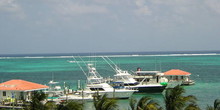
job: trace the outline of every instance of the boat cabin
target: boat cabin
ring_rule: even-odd
[[[157,83],[166,82],[164,78],[163,73],[162,73],[159,71],[142,71],[139,67],[135,73],[134,78],[134,79],[140,83],[143,84],[153,84]]]
[[[111,82],[110,85],[115,89],[123,89],[124,87],[124,82]]]

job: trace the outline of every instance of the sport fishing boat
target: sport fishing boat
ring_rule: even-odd
[[[124,86],[134,86],[139,84],[140,83],[136,81],[131,74],[127,71],[121,70],[120,68],[116,67],[115,70],[116,74],[114,76],[113,82],[123,82],[124,84]]]
[[[141,71],[140,67],[139,69],[138,67],[138,71],[136,71],[134,75],[131,74],[127,71],[122,70],[107,57],[102,57],[112,68],[116,73],[112,81],[115,82],[123,82],[125,87],[128,88],[136,89],[138,93],[147,93],[152,92],[150,93],[158,92],[162,92],[165,88],[167,84],[167,80],[164,76],[163,78],[163,73],[162,73],[158,71]],[[111,66],[114,65],[115,67]]]
[[[73,58],[76,62],[76,63],[80,68],[86,77],[87,81],[86,86],[85,88],[81,90],[82,95],[83,94],[85,93],[95,95],[101,95],[107,94],[108,99],[109,98],[126,99],[130,98],[131,96],[136,90],[126,88],[123,86],[113,88],[112,86],[107,83],[106,84],[106,79],[105,81],[96,70],[96,68],[92,65],[94,64],[87,64],[87,66],[88,72],[85,72],[82,67],[77,60],[73,57]],[[82,62],[86,63],[81,58]],[[80,90],[79,91],[80,93]]]
[[[96,70],[95,66],[94,68],[92,63],[87,65],[89,71],[88,73],[84,73],[87,78],[87,83],[85,88],[83,89],[80,87],[77,88],[81,88],[81,89],[69,94],[66,94],[58,98],[60,99],[58,100],[65,101],[69,100],[68,101],[72,100],[80,102],[84,102],[84,101],[88,102],[89,101],[93,101],[93,98],[98,95],[101,96],[105,94],[107,94],[107,97],[110,98],[122,99],[126,99],[130,98],[133,93],[138,90],[134,90],[126,88],[124,88],[121,84],[119,87],[118,83],[116,84],[118,85],[113,88],[112,86],[105,82],[105,81]]]
[[[122,85],[118,86],[114,88],[104,80],[96,70],[96,69],[92,64],[88,64],[88,69],[89,71],[87,76],[86,74],[87,78],[87,84],[84,90],[84,92],[95,94],[98,92],[99,95],[102,95],[107,94],[107,97],[110,98],[126,99],[130,98],[130,97],[133,93],[137,91],[137,90],[130,89],[126,88]]]

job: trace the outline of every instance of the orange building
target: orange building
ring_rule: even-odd
[[[182,85],[191,85],[195,83],[192,79],[191,81],[190,78],[191,73],[177,69],[174,69],[170,70],[166,72],[164,72],[164,76],[168,79],[169,82],[177,81],[181,81],[182,83]]]
[[[37,91],[42,90],[49,88],[48,86],[43,85],[35,83],[22,80],[18,80],[20,79],[16,80],[11,80],[1,83],[0,84],[0,100],[3,101],[4,99],[11,98],[19,100],[24,100],[29,101],[31,98],[31,94],[33,91]]]

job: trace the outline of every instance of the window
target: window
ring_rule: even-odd
[[[181,76],[181,79],[184,79],[184,76]]]
[[[6,96],[6,91],[3,91],[3,96]]]
[[[102,88],[90,88],[91,91],[104,91],[104,89]]]
[[[178,76],[176,76],[176,80],[178,80]]]

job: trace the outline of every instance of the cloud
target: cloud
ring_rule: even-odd
[[[113,5],[121,3],[119,2],[123,0],[93,0],[94,2],[102,4]]]
[[[205,3],[211,10],[219,14],[220,14],[220,1],[218,0],[206,0]]]
[[[0,3],[0,13],[8,13],[8,14],[13,16],[14,17],[22,19],[25,18],[25,14],[20,5],[18,4],[13,0],[1,0]]]
[[[65,0],[59,1],[61,0],[57,1],[55,1],[57,2],[53,4],[53,6],[58,13],[63,15],[67,15],[68,17],[68,15],[73,16],[71,15],[87,14],[100,14],[107,13],[108,11],[108,9],[103,6],[92,4],[88,4],[81,2],[74,2],[70,0]],[[53,0],[52,2],[54,2]]]
[[[135,3],[136,7],[137,5],[137,10],[136,8],[134,12],[136,13],[134,14],[141,15],[151,15],[152,12],[151,12],[146,4],[146,1],[144,0],[136,0]]]

